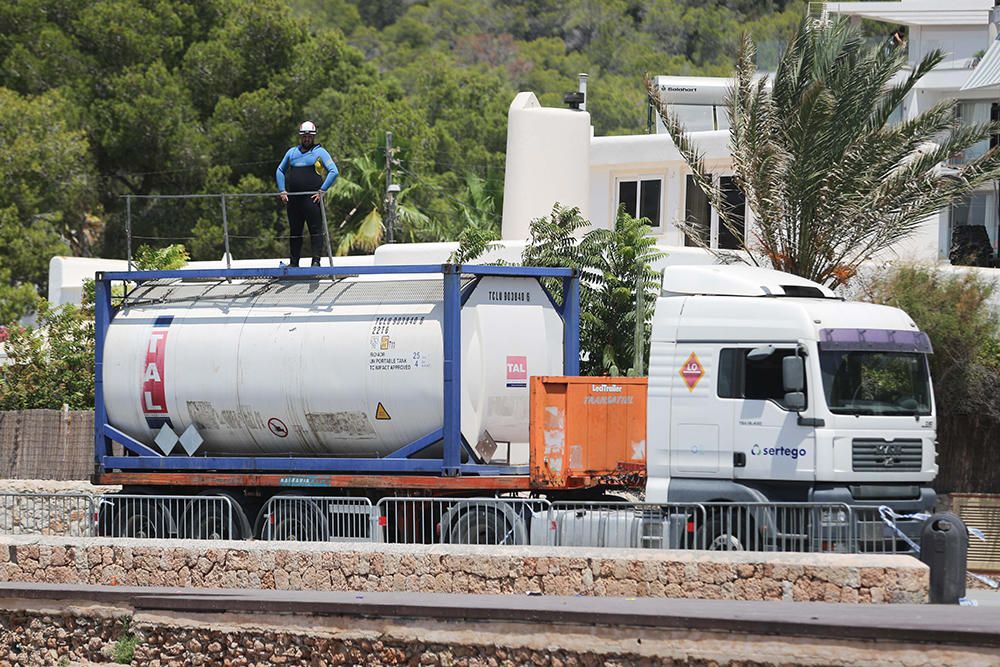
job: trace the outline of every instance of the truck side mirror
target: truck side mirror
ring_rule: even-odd
[[[804,410],[806,406],[806,401],[805,394],[800,391],[795,392],[789,392],[785,394],[783,401],[786,408],[794,412],[800,412]]]
[[[786,392],[802,392],[804,388],[804,382],[805,376],[803,358],[798,356],[790,356],[782,358],[782,369],[783,387]]]

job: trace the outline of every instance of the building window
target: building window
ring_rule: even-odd
[[[695,181],[693,175],[688,175],[686,179],[685,198],[685,222],[692,228],[691,233],[685,232],[684,239],[684,246],[700,246],[696,239],[700,239],[704,243],[710,243],[711,217],[711,207],[707,197]]]
[[[618,179],[616,210],[622,208],[631,216],[635,218],[645,218],[650,226],[656,228],[660,227],[661,221],[662,179],[658,177],[654,178],[646,177],[635,177]]]
[[[730,120],[728,110],[725,105],[700,104],[668,104],[668,110],[677,117],[686,132],[697,132],[721,130],[728,130],[730,126]],[[656,120],[657,133],[665,133],[666,129],[657,113]]]
[[[719,179],[721,192],[728,216],[732,226],[728,226],[719,221],[718,236],[718,249],[738,250],[743,246],[745,236],[746,200],[744,193],[737,187],[734,176],[724,176]]]
[[[956,106],[956,116],[963,125],[977,125],[990,123],[992,111],[991,102],[985,101],[980,102],[959,102]],[[986,139],[971,146],[964,151],[951,157],[949,163],[956,166],[962,165],[985,154],[990,147],[990,140]]]
[[[693,175],[687,175],[685,185],[685,220],[702,241],[711,248],[735,250],[742,247],[745,236],[746,214],[746,201],[744,193],[738,188],[733,176],[714,177],[708,174],[719,186],[731,221],[734,225],[734,230],[727,227],[720,219],[717,211],[713,209],[707,197],[695,181]],[[691,247],[700,245],[690,233],[685,233],[684,245]]]
[[[782,367],[783,359],[796,354],[796,349],[777,349],[766,358],[755,360],[747,359],[750,348],[723,348],[720,355],[719,375],[717,393],[720,398],[733,398],[751,400],[771,400],[784,407],[784,391]]]

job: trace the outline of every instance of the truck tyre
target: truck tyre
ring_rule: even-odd
[[[166,504],[155,498],[132,497],[124,498],[110,496],[102,499],[99,512],[98,523],[99,534],[108,536],[147,539],[160,539],[173,537],[177,533],[175,520]]]
[[[239,503],[227,493],[204,492],[199,494],[199,498],[191,499],[186,505],[181,522],[181,531],[187,538],[203,540],[207,539],[236,540],[248,539],[250,535],[249,523]],[[213,497],[229,498],[228,503],[224,500],[212,501]]]
[[[735,509],[724,509],[720,510],[709,510],[704,525],[700,528],[696,542],[696,548],[712,551],[745,551],[749,548],[748,537],[752,532],[750,521],[745,512]]]
[[[329,524],[319,504],[309,499],[287,499],[278,504],[276,508],[271,508],[269,515],[262,514],[258,521],[261,528],[261,540],[285,541],[324,542],[330,539]]]
[[[442,542],[453,544],[471,544],[508,545],[525,543],[523,523],[518,517],[510,515],[500,507],[479,505],[457,512],[450,521],[450,528],[442,536]]]

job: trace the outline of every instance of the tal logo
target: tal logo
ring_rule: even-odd
[[[696,354],[692,352],[681,368],[679,373],[690,392],[693,392],[700,379],[705,375],[705,371]]]
[[[506,387],[526,387],[528,378],[527,367],[527,356],[506,356]]]

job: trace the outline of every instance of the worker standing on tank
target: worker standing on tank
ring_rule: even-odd
[[[324,193],[331,187],[338,176],[339,171],[328,151],[315,141],[317,131],[314,122],[304,121],[299,128],[300,144],[288,150],[276,170],[276,181],[280,199],[286,204],[290,231],[290,266],[298,267],[301,256],[304,223],[308,225],[311,239],[312,266],[319,266],[323,243],[321,203]],[[315,194],[289,195],[288,192],[312,192]]]

